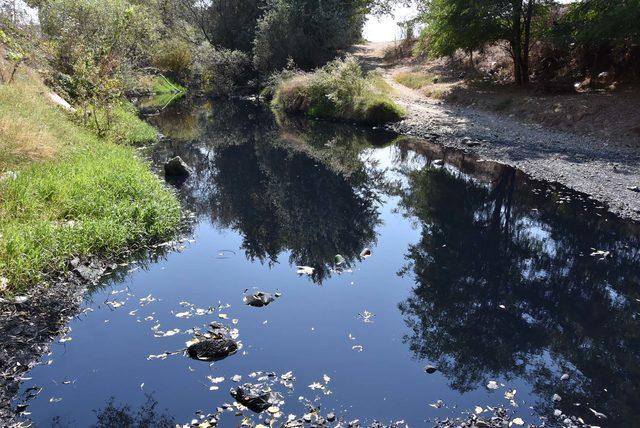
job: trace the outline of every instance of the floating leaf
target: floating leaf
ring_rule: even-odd
[[[491,390],[495,390],[499,388],[499,386],[496,381],[492,381],[494,380],[491,381],[490,380],[486,386],[486,387]]]

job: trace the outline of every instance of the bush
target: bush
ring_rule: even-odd
[[[203,88],[207,91],[215,95],[229,95],[234,93],[247,84],[251,78],[253,73],[251,60],[247,54],[238,50],[215,49],[209,43],[204,43],[198,49],[197,57],[195,65],[195,71],[202,83]]]
[[[324,0],[320,3],[316,0],[273,0],[268,10],[258,22],[254,44],[254,65],[257,70],[266,74],[283,68],[291,58],[302,69],[308,70],[323,64],[335,56],[338,50],[346,48],[361,38],[360,30],[364,21],[362,2],[346,2],[342,0]]]
[[[191,75],[193,64],[193,57],[191,45],[183,41],[175,39],[170,39],[162,41],[155,46],[154,51],[153,63],[161,72],[183,84],[188,81]]]
[[[404,112],[384,93],[384,86],[379,84],[375,76],[364,76],[358,63],[352,56],[345,59],[333,61],[312,73],[298,73],[292,77],[282,81],[276,89],[272,105],[287,112],[302,112],[311,116],[361,122],[371,124],[377,124],[399,120],[404,116]]]

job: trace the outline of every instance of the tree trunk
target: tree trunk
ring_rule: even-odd
[[[531,38],[531,25],[535,4],[535,0],[528,0],[527,10],[524,26],[524,28],[523,59],[522,73],[523,83],[529,83],[529,58]]]
[[[513,0],[512,3],[513,7],[512,26],[512,44],[514,64],[514,77],[515,83],[519,85],[523,84],[522,69],[523,64],[522,59],[523,55],[522,48],[522,0]]]

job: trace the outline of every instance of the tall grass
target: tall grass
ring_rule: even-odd
[[[158,141],[158,132],[154,127],[139,118],[137,109],[130,103],[126,101],[122,101],[112,108],[108,116],[106,110],[99,110],[96,112],[97,116],[97,121],[87,120],[86,124],[88,128],[97,133],[102,132],[104,139],[110,142],[133,145],[137,145],[154,142]]]
[[[312,73],[299,73],[281,81],[275,91],[272,106],[287,112],[302,112],[310,116],[327,118],[373,124],[378,124],[400,120],[405,114],[403,110],[389,98],[383,86],[373,75],[369,76],[364,75],[356,59],[348,56],[346,59],[333,61]]]
[[[49,103],[42,94],[44,87],[35,80],[24,80],[15,85],[0,85],[0,171],[18,171],[17,177],[0,179],[0,278],[6,278],[11,292],[21,290],[46,278],[49,273],[65,270],[70,259],[92,255],[116,258],[128,249],[171,236],[179,224],[180,208],[176,198],[136,155],[133,148],[97,137],[93,132],[76,124],[65,112]],[[123,128],[123,141],[135,141]],[[20,127],[6,125],[11,123],[19,123]]]

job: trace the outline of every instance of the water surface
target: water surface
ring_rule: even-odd
[[[378,130],[281,117],[251,103],[239,101],[173,105],[152,120],[169,139],[145,152],[157,165],[177,154],[197,171],[185,183],[174,183],[184,205],[194,213],[193,233],[180,251],[133,263],[88,293],[84,310],[23,383],[18,403],[36,386],[44,389],[28,403],[28,418],[40,426],[123,426],[126,421],[150,421],[151,427],[191,422],[199,411],[210,414],[225,403],[234,403],[229,393],[235,374],[254,384],[264,373],[293,374],[293,389],[275,381],[273,387],[284,396],[281,421],[289,414],[302,415],[312,406],[349,420],[392,422],[402,420],[409,426],[423,426],[436,418],[456,417],[477,407],[502,406],[531,424],[548,417],[552,426],[554,408],[599,426],[634,426],[640,424],[640,263],[638,226],[609,216],[604,208],[558,186],[533,182],[513,169]],[[214,320],[237,330],[243,348],[235,355],[210,365],[178,354],[163,359],[152,356],[184,348],[196,328],[203,330]],[[265,309],[245,306],[242,299],[245,289],[283,294]],[[237,426],[248,416],[256,423],[269,417],[225,410],[221,426]],[[313,275],[297,275],[297,265],[314,267]],[[438,368],[434,375],[424,372],[427,364]],[[590,409],[606,414],[607,420],[598,419]],[[365,259],[359,254],[368,247],[373,255]],[[336,266],[337,253],[346,261]]]

